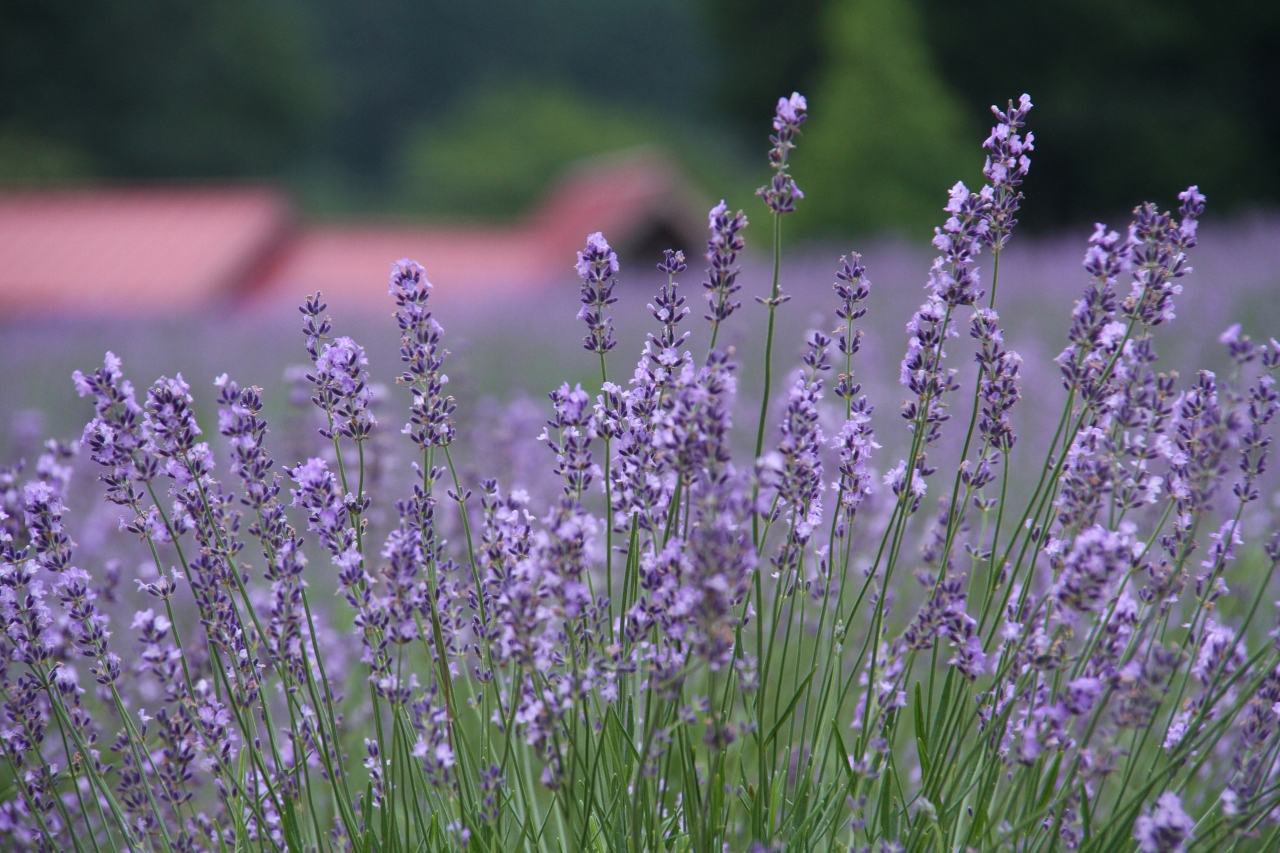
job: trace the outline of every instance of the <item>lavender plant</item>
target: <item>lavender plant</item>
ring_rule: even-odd
[[[412,478],[405,494],[380,495],[374,439],[382,433],[364,348],[334,331],[319,293],[302,304],[306,386],[319,424],[312,456],[276,465],[261,390],[216,378],[218,445],[204,437],[191,387],[180,375],[160,378],[140,398],[114,354],[73,382],[95,411],[78,444],[50,442],[29,473],[22,464],[0,470],[0,799],[0,834],[8,850],[257,851],[583,850],[1118,851],[1268,851],[1280,846],[1280,638],[1264,608],[1280,558],[1280,535],[1265,498],[1280,346],[1227,329],[1228,375],[1158,373],[1157,328],[1172,322],[1205,198],[1191,186],[1174,213],[1142,204],[1125,234],[1099,225],[1083,257],[1087,281],[1056,362],[1064,390],[1056,430],[1020,440],[1016,428],[1023,360],[1006,342],[996,304],[1000,257],[1012,236],[1030,162],[1029,97],[995,110],[981,189],[950,189],[922,304],[908,322],[900,371],[906,456],[881,460],[875,431],[890,432],[854,377],[872,285],[860,254],[839,260],[829,331],[811,331],[781,399],[771,399],[775,318],[786,302],[780,265],[783,220],[804,197],[786,170],[807,110],[798,94],[778,102],[764,200],[771,214],[773,259],[758,420],[736,427],[738,363],[718,334],[734,314],[747,217],[719,203],[709,214],[706,353],[691,350],[683,252],[667,251],[658,267],[666,280],[649,306],[655,325],[624,385],[609,381],[618,260],[603,234],[592,234],[577,259],[586,349],[597,357],[601,384],[553,390],[542,436],[559,491],[545,506],[491,477],[470,483],[450,451],[459,434],[426,270],[406,259],[391,267]],[[78,548],[68,526],[76,454],[93,463],[131,549],[137,591],[120,588],[126,565]],[[967,325],[975,358],[968,366],[946,351]]]

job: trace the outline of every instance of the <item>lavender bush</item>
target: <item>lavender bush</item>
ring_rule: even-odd
[[[859,254],[839,260],[827,331],[811,331],[782,397],[773,399],[775,318],[787,303],[780,263],[784,219],[805,197],[787,170],[808,106],[798,94],[778,102],[765,188],[774,262],[767,315],[759,408],[739,428],[735,349],[715,346],[741,306],[738,264],[748,217],[719,205],[710,212],[705,295],[710,347],[693,352],[685,255],[668,250],[658,268],[667,279],[649,306],[655,322],[634,369],[619,366],[612,312],[620,266],[604,235],[591,234],[577,260],[585,338],[600,381],[554,390],[540,437],[557,484],[544,502],[492,479],[472,481],[450,451],[458,435],[426,270],[407,259],[393,265],[390,290],[400,334],[404,415],[391,415],[369,376],[364,348],[334,331],[319,293],[301,306],[307,367],[296,376],[314,408],[317,439],[286,467],[273,461],[260,391],[222,375],[214,383],[219,440],[205,437],[183,376],[162,377],[140,395],[115,356],[73,380],[95,412],[78,443],[49,442],[33,466],[0,470],[0,690],[3,696],[0,832],[8,849],[93,851],[760,850],[968,851],[1275,850],[1280,843],[1280,642],[1265,611],[1280,550],[1264,489],[1280,342],[1255,343],[1234,326],[1220,337],[1233,366],[1229,376],[1157,372],[1156,333],[1173,320],[1205,198],[1191,186],[1174,213],[1142,204],[1124,234],[1099,225],[1084,256],[1087,282],[1056,364],[1063,404],[1045,433],[1020,442],[1014,426],[1024,362],[1006,343],[995,304],[1001,255],[1011,238],[1033,147],[1027,95],[995,113],[981,189],[951,188],[923,301],[909,321],[900,372],[906,456],[881,459],[875,433],[902,429],[877,415],[854,376],[871,282]],[[123,545],[78,550],[68,528],[75,455],[97,464],[107,500],[118,508]],[[404,494],[388,497],[387,444],[398,425],[414,459]],[[946,354],[966,324],[974,364]]]

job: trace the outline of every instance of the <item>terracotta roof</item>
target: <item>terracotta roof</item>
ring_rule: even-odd
[[[424,265],[440,299],[482,300],[518,290],[524,292],[573,279],[573,263],[589,232],[602,231],[625,261],[631,251],[656,261],[655,243],[690,247],[702,241],[701,200],[690,196],[680,175],[656,151],[641,149],[586,161],[568,172],[527,217],[512,224],[468,226],[392,223],[323,224],[296,228],[286,196],[271,188],[111,188],[0,193],[0,316],[177,314],[217,302],[236,302],[254,310],[281,303],[296,304],[301,295],[322,289],[327,301],[347,309],[385,310],[385,289],[391,262],[408,256]]]
[[[526,292],[572,278],[576,255],[590,232],[602,231],[621,255],[641,246],[655,230],[681,235],[686,246],[701,239],[700,200],[688,194],[680,175],[654,151],[643,149],[592,159],[574,168],[552,187],[544,201],[522,220],[508,226],[478,226],[469,227],[391,224],[326,225],[303,232],[258,294],[265,300],[295,302],[305,293],[323,290],[326,301],[348,309],[371,306],[384,311],[387,279],[392,261],[407,257],[423,264],[439,298],[484,299],[515,291]]]
[[[0,194],[0,312],[28,314],[161,314],[182,312],[250,287],[289,234],[293,216],[284,195],[266,188],[103,188],[99,189],[12,192]]]

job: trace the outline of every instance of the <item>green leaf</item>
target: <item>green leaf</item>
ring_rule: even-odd
[[[795,694],[782,714],[776,722],[764,740],[762,749],[770,745],[784,723],[795,710],[804,691],[816,672],[815,667],[799,685]]]
[[[928,710],[924,705],[920,681],[916,681],[914,690],[915,706],[913,715],[915,734],[923,778],[928,778],[931,774],[931,762],[928,750],[928,737],[924,718]]]

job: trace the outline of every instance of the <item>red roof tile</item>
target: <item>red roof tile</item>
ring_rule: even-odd
[[[302,234],[265,283],[259,296],[266,301],[296,301],[306,293],[322,290],[326,301],[350,309],[371,306],[383,311],[391,262],[406,257],[423,264],[439,298],[481,299],[542,288],[555,282],[572,279],[576,255],[590,232],[601,231],[622,254],[660,227],[690,236],[688,242],[700,239],[700,200],[688,193],[680,175],[653,151],[643,149],[597,158],[577,166],[552,187],[545,200],[521,222],[510,226],[451,227],[427,225],[330,225],[312,228]]]
[[[630,249],[653,250],[647,243],[683,233],[686,246],[701,240],[701,207],[677,172],[655,152],[644,149],[597,158],[571,169],[523,221],[507,226],[460,226],[388,224],[330,224],[294,229],[289,203],[280,192],[266,188],[118,188],[0,193],[0,314],[8,316],[68,313],[83,315],[173,314],[229,299],[259,307],[282,302],[295,303],[303,294],[323,290],[326,301],[351,309],[384,310],[387,278],[392,261],[407,257],[424,264],[440,298],[476,300],[532,290],[572,279],[575,254],[591,231],[602,231],[624,258]]]
[[[0,194],[0,310],[7,315],[71,312],[81,314],[165,314],[189,310],[251,285],[272,252],[282,245],[293,222],[289,204],[281,193],[266,188],[107,188],[66,191],[31,191]]]

